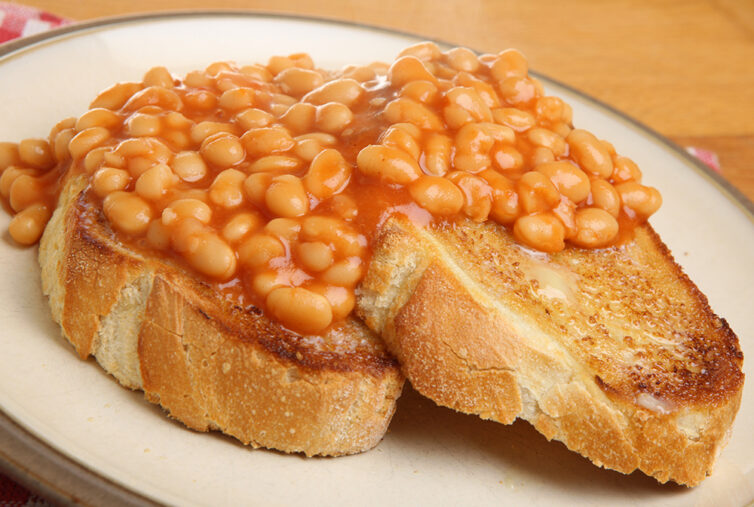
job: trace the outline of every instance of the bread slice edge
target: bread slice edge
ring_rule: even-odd
[[[401,363],[403,371],[416,390],[441,405],[506,424],[520,417],[532,423],[546,438],[558,440],[598,465],[628,474],[638,469],[664,483],[669,480],[690,486],[698,485],[711,471],[716,458],[728,440],[735,415],[740,404],[743,379],[738,360],[738,377],[732,381],[736,388],[709,403],[691,403],[666,414],[662,407],[650,411],[652,397],[627,400],[615,395],[566,348],[552,340],[528,320],[519,318],[497,303],[485,286],[471,279],[431,231],[396,217],[387,222],[376,242],[373,261],[357,296],[357,312],[371,328],[380,334]],[[678,282],[691,284],[710,314],[706,300],[687,278]],[[475,251],[467,254],[481,262]]]
[[[42,271],[43,292],[48,296],[53,318],[82,359],[93,355],[99,364],[125,387],[144,390],[146,399],[163,407],[173,418],[198,431],[218,430],[254,447],[264,447],[311,456],[354,454],[374,447],[385,435],[404,381],[395,360],[388,353],[310,352],[310,348],[276,344],[276,334],[284,332],[260,315],[245,314],[214,297],[183,272],[110,240],[80,207],[85,184],[83,177],[67,182],[57,208],[40,243],[39,259]],[[355,320],[341,332],[354,334],[354,342],[368,336],[370,331]]]

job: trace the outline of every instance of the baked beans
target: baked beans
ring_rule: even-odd
[[[370,239],[387,214],[422,207],[434,222],[449,223],[462,218],[501,223],[525,246],[552,253],[571,245],[584,248],[605,248],[630,237],[630,227],[647,219],[662,204],[658,191],[641,183],[641,172],[633,161],[616,153],[615,146],[572,124],[572,108],[558,98],[545,95],[542,85],[529,75],[526,59],[515,49],[481,57],[462,47],[444,52],[430,42],[406,48],[392,64],[353,65],[338,72],[322,72],[304,53],[270,58],[267,65],[238,65],[221,61],[177,79],[161,66],[147,72],[141,83],[121,83],[102,92],[83,115],[59,122],[45,139],[27,139],[17,143],[0,143],[0,196],[15,214],[9,232],[16,243],[28,245],[37,241],[51,215],[65,170],[89,176],[91,198],[102,205],[106,219],[127,243],[150,248],[183,261],[221,291],[245,304],[261,307],[284,326],[298,333],[320,333],[347,316],[354,307],[354,289],[368,267]]]

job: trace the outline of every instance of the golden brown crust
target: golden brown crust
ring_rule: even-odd
[[[385,433],[404,381],[394,358],[387,353],[380,341],[358,321],[350,321],[321,339],[302,337],[281,328],[254,309],[246,311],[217,296],[210,287],[166,259],[143,255],[118,243],[95,207],[91,205],[81,179],[67,184],[60,206],[46,232],[40,247],[44,292],[49,295],[54,318],[82,358],[92,355],[125,386],[143,389],[147,399],[164,407],[175,418],[200,431],[218,429],[248,444],[310,455],[339,455],[360,452],[376,445]]]
[[[742,357],[735,334],[712,311],[699,291],[682,272],[656,234],[648,226],[637,229],[634,240],[622,246],[598,251],[572,248],[553,256],[529,251],[516,244],[501,226],[463,222],[423,229],[403,219],[392,218],[377,238],[373,260],[357,301],[358,312],[372,328],[381,333],[416,389],[440,404],[508,424],[518,416],[528,420],[549,439],[556,438],[600,465],[626,473],[639,469],[663,482],[669,480],[688,485],[697,484],[708,474],[727,437],[740,401],[743,380]]]

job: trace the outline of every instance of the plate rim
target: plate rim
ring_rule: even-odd
[[[37,494],[61,505],[87,505],[94,502],[110,505],[152,506],[161,504],[99,473],[75,458],[60,451],[24,427],[0,406],[0,441],[8,443],[0,447],[0,472],[22,484]],[[0,44],[0,65],[12,58],[20,57],[35,46],[53,42],[59,38],[109,27],[150,21],[232,17],[280,19],[292,21],[305,21],[350,27],[429,41],[448,46],[458,45],[443,39],[413,32],[359,22],[313,15],[301,15],[249,9],[192,9],[118,15],[71,23],[48,31]],[[533,75],[566,90],[630,126],[660,144],[709,181],[754,224],[754,203],[720,174],[714,171],[664,135],[615,107],[573,86],[536,71],[530,71]],[[472,47],[477,54],[483,53]]]
[[[26,487],[33,493],[59,505],[74,506],[99,504],[103,505],[143,507],[162,505],[108,478],[68,455],[58,450],[19,424],[0,407],[0,441],[5,442],[0,448],[0,472]]]

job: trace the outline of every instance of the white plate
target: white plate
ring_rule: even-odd
[[[386,439],[373,451],[356,456],[334,459],[307,459],[247,448],[223,436],[196,433],[168,420],[159,409],[119,386],[92,361],[79,361],[52,322],[40,288],[34,249],[12,247],[6,233],[0,244],[0,409],[23,431],[36,436],[50,455],[40,458],[36,480],[48,460],[70,459],[95,472],[95,479],[164,503],[218,505],[380,505],[535,504],[628,505],[742,504],[754,498],[754,438],[751,432],[754,403],[753,389],[746,389],[731,441],[721,456],[714,475],[695,490],[660,484],[639,473],[628,476],[596,468],[558,443],[549,443],[524,422],[507,427],[443,409],[411,392],[405,393]],[[150,66],[165,65],[178,74],[214,61],[265,62],[270,55],[306,51],[323,67],[336,68],[351,63],[392,59],[401,48],[416,41],[415,37],[363,27],[304,19],[256,15],[204,13],[114,20],[63,31],[0,51],[0,139],[13,141],[45,134],[59,118],[81,114],[97,91],[117,81],[139,79]],[[545,80],[549,92],[563,97],[574,106],[575,124],[593,130],[640,164],[649,183],[661,189],[665,203],[652,222],[688,273],[739,335],[745,354],[754,353],[754,262],[754,221],[744,202],[736,200],[716,179],[661,139],[622,116],[570,90]],[[0,445],[9,456],[14,443],[8,437]],[[1,214],[0,230],[5,231],[9,217]]]

